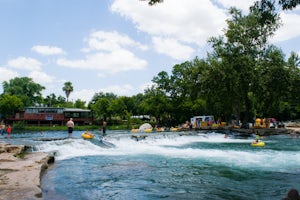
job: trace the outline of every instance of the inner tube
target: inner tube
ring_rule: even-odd
[[[251,146],[259,147],[261,147],[265,146],[265,142],[261,141],[259,142],[253,142],[252,141]]]
[[[94,137],[94,135],[92,134],[88,134],[85,132],[81,134],[82,138],[87,139],[93,139]]]

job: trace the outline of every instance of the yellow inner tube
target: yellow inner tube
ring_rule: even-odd
[[[88,134],[84,132],[83,134],[82,132],[82,136],[81,134],[82,138],[87,139],[91,139],[95,136],[91,134]]]
[[[145,129],[144,132],[148,133],[152,132],[152,129]]]
[[[265,142],[260,141],[260,142],[255,143],[257,142],[252,142],[251,145],[252,146],[262,147],[265,146]]]

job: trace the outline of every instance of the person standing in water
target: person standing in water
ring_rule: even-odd
[[[107,122],[105,116],[103,120],[102,127],[103,137],[106,136],[106,130]]]
[[[74,129],[74,123],[72,118],[69,118],[71,119],[67,122],[66,126],[67,124],[68,130],[68,137],[71,138],[72,138],[72,133]]]
[[[11,136],[10,136],[12,129],[10,125],[9,124],[6,131],[8,135],[7,137],[9,140]]]
[[[5,124],[3,123],[1,123],[0,128],[0,134],[3,135],[4,135],[5,129]]]

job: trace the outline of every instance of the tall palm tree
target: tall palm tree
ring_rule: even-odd
[[[73,87],[71,82],[65,82],[64,85],[65,86],[61,89],[65,92],[67,99],[67,106],[68,104],[68,99],[70,94],[73,90]]]

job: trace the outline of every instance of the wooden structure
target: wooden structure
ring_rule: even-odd
[[[87,109],[71,108],[44,107],[27,107],[24,111],[18,112],[13,116],[11,117],[6,119],[7,122],[11,124],[21,121],[25,122],[26,125],[47,125],[51,126],[56,125],[65,125],[67,121],[71,118],[73,118],[74,123],[77,125],[91,125],[93,122],[93,115],[92,111]]]

